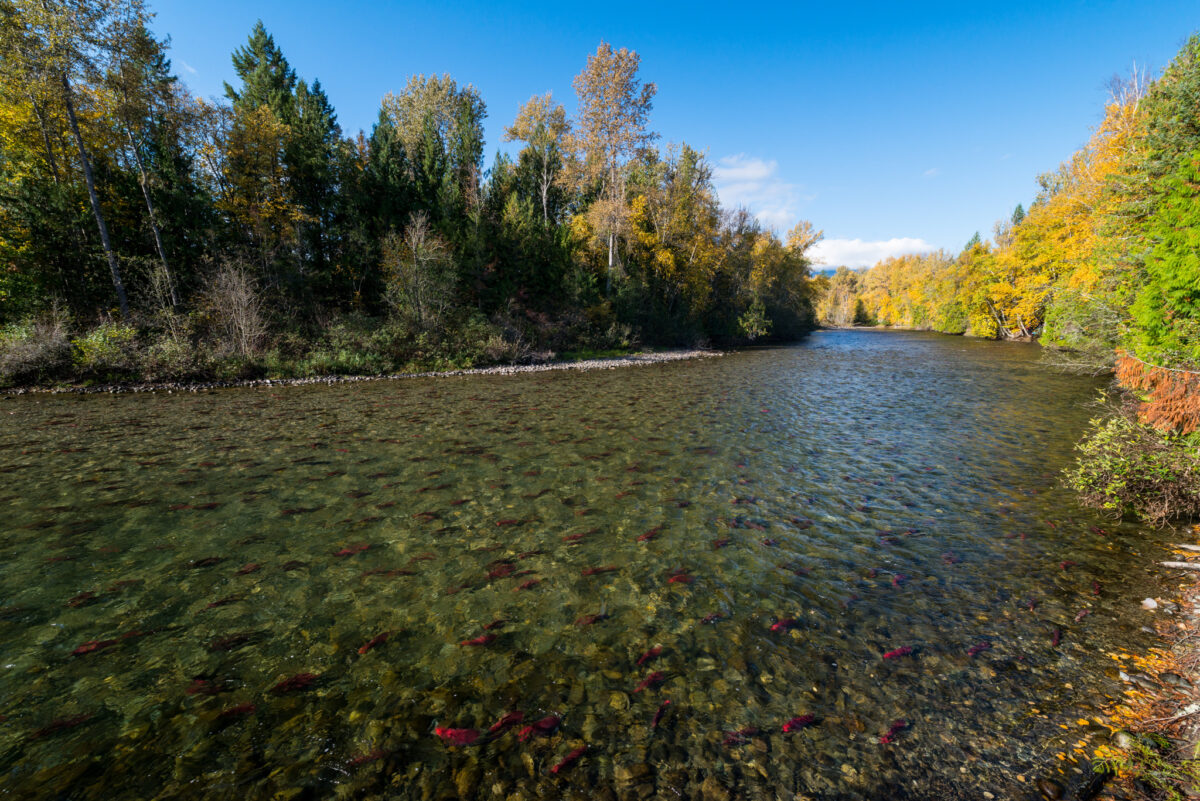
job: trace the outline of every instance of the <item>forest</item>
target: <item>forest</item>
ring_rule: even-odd
[[[503,139],[521,148],[514,157],[499,150],[485,167],[487,104],[475,88],[448,75],[415,74],[383,98],[371,131],[345,132],[319,80],[301,77],[261,21],[231,58],[236,80],[219,101],[194,97],[173,71],[167,42],[150,32],[151,11],[139,0],[0,1],[0,385],[366,374],[532,360],[637,347],[784,340],[802,336],[815,325],[806,252],[822,235],[803,221],[782,239],[743,209],[721,209],[705,154],[683,143],[663,145],[649,123],[657,87],[639,75],[639,54],[602,43],[575,77],[576,109],[572,117],[551,94],[535,95],[512,114]]]
[[[1070,479],[1086,500],[1113,513],[1133,512],[1156,523],[1200,514],[1200,259],[1200,38],[1193,35],[1156,80],[1138,72],[1126,79],[1114,79],[1102,121],[1086,144],[1055,170],[1037,178],[1039,192],[1027,211],[1021,204],[983,240],[977,233],[958,254],[942,252],[885,259],[862,273],[843,268],[815,279],[818,315],[826,324],[894,326],[1009,340],[1040,341],[1050,363],[1065,369],[1116,376],[1117,389],[1105,395],[1106,412],[1098,416],[1080,450],[1080,464]]]

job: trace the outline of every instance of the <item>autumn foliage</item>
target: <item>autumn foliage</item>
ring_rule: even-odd
[[[1191,371],[1175,370],[1150,365],[1126,353],[1121,355],[1116,362],[1116,378],[1124,386],[1142,393],[1142,401],[1138,410],[1138,419],[1164,431],[1182,434],[1190,434],[1200,428],[1200,373]]]
[[[806,252],[820,234],[805,222],[786,240],[742,209],[722,209],[706,154],[682,142],[660,146],[651,119],[657,87],[641,75],[639,53],[605,43],[581,57],[573,115],[549,94],[532,96],[503,134],[519,148],[485,163],[487,103],[474,85],[403,64],[415,74],[384,96],[371,130],[347,134],[319,81],[302,79],[261,21],[231,57],[235,79],[222,98],[200,99],[172,73],[168,40],[155,37],[146,0],[0,0],[0,382],[79,379],[60,345],[60,320],[69,320],[68,339],[118,319],[146,358],[126,359],[110,380],[308,375],[325,372],[389,372],[572,351],[621,349],[643,344],[703,344],[800,337],[814,326]],[[232,336],[221,315],[229,305],[212,301],[216,285],[256,310],[252,336]]]

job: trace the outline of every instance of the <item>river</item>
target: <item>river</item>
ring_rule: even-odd
[[[652,367],[167,394],[23,396],[0,401],[0,501],[0,793],[15,798],[694,798],[935,799],[1027,797],[1040,776],[1068,784],[1093,744],[1103,741],[1102,708],[1123,689],[1116,671],[1155,641],[1139,600],[1158,591],[1151,554],[1165,535],[1115,524],[1077,506],[1059,480],[1090,414],[1097,381],[1057,373],[1040,364],[1036,347],[914,333],[831,330],[797,345]]]

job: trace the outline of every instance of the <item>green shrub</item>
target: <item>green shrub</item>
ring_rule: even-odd
[[[153,342],[145,351],[142,356],[140,380],[154,382],[202,379],[208,375],[210,365],[208,357],[189,342],[169,335],[164,335]]]
[[[1068,471],[1068,482],[1080,495],[1085,504],[1119,515],[1131,514],[1155,525],[1161,525],[1173,519],[1200,516],[1200,433],[1184,436],[1167,434],[1137,421],[1132,409],[1125,408],[1108,417],[1093,420],[1085,439],[1076,447],[1080,455],[1076,466]]]
[[[738,319],[738,330],[740,335],[749,341],[753,341],[769,334],[771,329],[771,321],[767,318],[764,305],[761,300],[755,299],[750,306]]]
[[[478,365],[504,363],[518,361],[526,352],[520,342],[507,339],[501,328],[481,316],[474,316],[464,323],[455,336],[446,339],[441,350],[442,357],[458,367],[465,368]]]
[[[1200,792],[1200,759],[1194,749],[1191,758],[1179,755],[1166,737],[1155,733],[1145,733],[1137,735],[1128,735],[1128,748],[1118,756],[1095,760],[1095,769],[1099,772],[1105,772],[1121,775],[1129,775],[1161,793],[1169,801],[1184,801]]]
[[[299,375],[310,377],[332,375],[362,375],[383,374],[391,371],[391,361],[384,355],[360,349],[345,348],[336,350],[326,349],[315,349],[296,365],[296,371]]]
[[[104,322],[81,337],[72,340],[72,363],[85,375],[100,378],[116,377],[137,372],[140,360],[137,345],[137,330],[131,326],[112,322]]]

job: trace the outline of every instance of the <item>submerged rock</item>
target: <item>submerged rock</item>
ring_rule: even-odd
[[[1064,791],[1062,786],[1056,781],[1046,778],[1039,778],[1035,784],[1038,790],[1044,798],[1051,801],[1055,801],[1062,798]]]
[[[726,789],[716,777],[710,774],[703,781],[701,787],[701,795],[702,801],[730,801],[731,797],[730,791]]]

